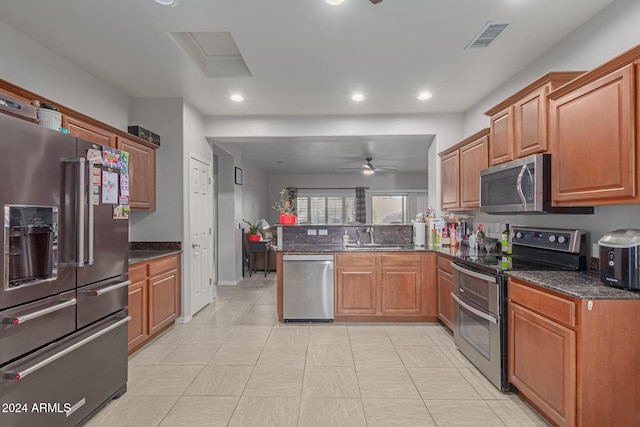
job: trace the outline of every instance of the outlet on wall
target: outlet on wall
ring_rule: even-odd
[[[328,230],[326,229],[320,229],[319,231],[319,235],[324,236],[328,235]]]
[[[597,243],[593,243],[595,244],[592,244],[592,252],[591,256],[595,258],[598,258],[599,256],[599,246]]]
[[[307,235],[309,236],[313,236],[317,235],[317,230],[315,229],[307,229]]]

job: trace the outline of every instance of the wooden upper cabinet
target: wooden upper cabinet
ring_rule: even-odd
[[[63,115],[62,125],[69,130],[70,135],[98,144],[116,148],[116,135],[112,132],[108,130],[68,115]]]
[[[478,209],[480,205],[480,171],[488,167],[488,155],[489,139],[488,132],[484,131],[479,134],[474,135],[472,141],[460,148],[460,208]]]
[[[488,166],[489,129],[484,129],[439,154],[441,158],[441,204],[443,210],[467,210],[478,209],[480,205],[479,195],[480,189],[480,171]]]
[[[130,193],[129,198],[130,209],[155,211],[155,196],[156,188],[155,165],[155,149],[132,140],[119,136],[117,138],[117,149],[129,152],[129,189]]]
[[[509,161],[514,159],[513,150],[513,108],[509,107],[491,117],[490,126],[490,130],[492,142],[489,148],[489,165],[495,165]]]
[[[550,104],[550,143],[552,154],[552,203],[556,206],[571,206],[634,203],[638,203],[638,174],[637,165],[640,158],[637,151],[636,94],[638,64],[628,60],[621,63],[618,57],[611,66],[607,64],[586,74],[569,85],[549,94]],[[640,50],[636,49],[639,56]]]
[[[583,74],[583,72],[552,72],[543,76],[493,108],[484,114],[490,116],[490,130],[491,142],[489,146],[489,164],[492,166],[529,155],[548,151],[548,106],[547,94],[552,90],[561,86]]]
[[[441,205],[443,209],[451,209],[460,207],[459,198],[459,176],[460,166],[459,151],[456,150],[441,156]]]

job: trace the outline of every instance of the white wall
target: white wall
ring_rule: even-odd
[[[464,113],[463,133],[465,137],[469,136],[485,127],[489,127],[489,119],[484,113],[541,76],[551,71],[572,71],[589,70],[640,43],[640,1],[634,0],[617,0],[554,46],[468,110]]]
[[[184,156],[183,127],[183,103],[181,98],[137,98],[131,100],[130,123],[141,126],[159,135],[161,139],[161,145],[156,151],[156,211],[152,212],[132,211],[130,215],[130,241],[176,241],[183,242],[183,231],[184,217],[183,204],[185,199],[183,194],[184,172],[183,160]]]
[[[464,116],[463,133],[468,136],[489,125],[489,120],[483,113],[544,74],[550,71],[589,70],[614,57],[640,43],[640,0],[617,0],[525,68],[466,112]],[[473,223],[506,223],[524,225],[583,229],[590,232],[592,242],[595,243],[605,232],[619,228],[640,228],[640,205],[635,205],[595,207],[595,215],[500,216],[476,213]]]
[[[111,87],[22,34],[3,22],[0,23],[0,78],[21,87],[122,130],[127,131],[128,121],[129,99]]]
[[[268,192],[268,179],[266,174],[261,170],[259,165],[256,165],[243,157],[242,160],[243,180],[242,191],[242,218],[254,223],[258,220],[263,218],[268,219],[271,204]],[[248,226],[244,223],[241,225],[246,229]]]

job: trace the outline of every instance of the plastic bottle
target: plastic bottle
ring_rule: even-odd
[[[452,224],[449,231],[450,241],[450,246],[454,246],[453,247],[457,246],[457,238],[455,226],[456,225]]]
[[[511,250],[510,233],[509,224],[506,224],[505,230],[502,232],[501,239],[501,247],[503,254],[511,254]]]
[[[345,230],[342,238],[343,246],[346,247],[349,245],[349,236],[347,230]]]

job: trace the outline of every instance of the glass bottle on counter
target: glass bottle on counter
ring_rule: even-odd
[[[450,227],[449,233],[450,237],[450,246],[454,247],[457,246],[457,237],[456,233],[455,224],[452,224]]]
[[[501,241],[501,245],[502,253],[505,254],[509,255],[513,252],[511,250],[510,233],[509,224],[506,224],[505,230],[502,232]]]
[[[483,225],[481,224],[479,224],[477,233],[476,234],[476,240],[479,247],[482,247],[483,241],[485,235],[483,231]]]

